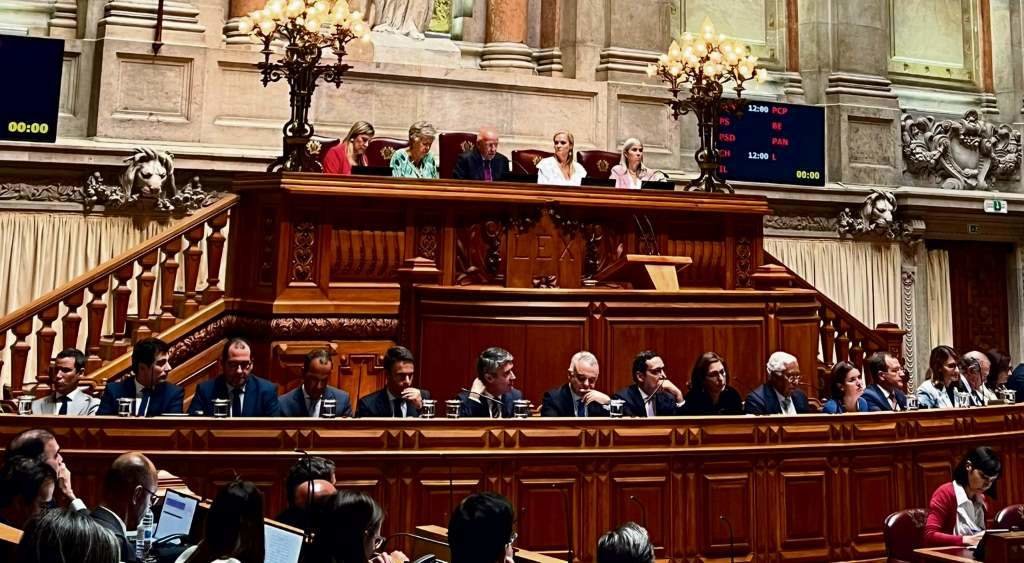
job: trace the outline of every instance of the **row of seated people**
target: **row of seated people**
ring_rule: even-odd
[[[798,414],[818,412],[800,389],[800,366],[795,356],[779,351],[769,357],[766,382],[743,399],[731,385],[725,359],[711,351],[696,359],[685,392],[668,377],[663,359],[654,351],[639,352],[632,363],[632,384],[610,396],[597,388],[601,365],[591,352],[580,351],[570,359],[565,385],[545,392],[540,409],[541,416],[578,417],[609,417],[613,400],[623,401],[623,415],[638,417],[678,415],[685,416],[752,414]],[[231,339],[223,346],[220,377],[199,384],[189,408],[189,415],[212,416],[217,398],[227,400],[230,417],[266,416],[319,417],[325,400],[333,399],[338,417],[414,417],[422,415],[424,400],[432,399],[429,391],[413,386],[416,362],[410,350],[400,346],[390,348],[384,355],[383,366],[388,377],[385,387],[360,399],[355,410],[348,392],[326,385],[333,370],[330,350],[316,349],[305,356],[301,386],[279,396],[277,385],[252,374],[251,346],[242,338]],[[85,367],[85,355],[77,349],[66,349],[57,355],[50,394],[31,402],[33,415],[118,415],[120,401],[130,401],[130,415],[146,417],[183,413],[184,389],[166,381],[171,368],[168,358],[169,345],[152,337],[138,342],[132,351],[132,375],[108,384],[100,400],[87,394],[78,386]],[[923,408],[987,405],[1009,378],[1009,358],[994,350],[984,354],[973,350],[960,359],[950,347],[940,345],[932,353],[930,378],[919,386],[914,396]],[[913,409],[904,393],[906,373],[895,356],[879,351],[863,363],[872,384],[867,386],[860,370],[845,361],[833,366],[822,413],[835,413]],[[512,417],[521,394],[515,387],[514,356],[506,350],[497,347],[484,350],[477,359],[477,378],[459,397],[461,417]],[[1017,368],[1014,381],[1024,380],[1024,369]],[[957,403],[957,395],[968,399]]]
[[[129,530],[138,530],[147,512],[157,503],[158,473],[154,464],[141,452],[129,452],[116,457],[103,480],[98,504],[91,512],[74,494],[69,471],[52,432],[34,428],[18,435],[7,445],[0,474],[0,523],[25,531],[14,558],[8,555],[2,560],[29,563],[52,561],[136,562],[138,550],[129,539]],[[381,536],[384,511],[366,494],[336,490],[335,463],[319,456],[310,456],[293,465],[285,480],[288,505],[275,519],[303,531],[314,539],[302,547],[301,562],[400,563],[409,559],[402,553],[385,551],[388,538]],[[993,512],[996,485],[1003,469],[999,454],[987,446],[970,448],[954,468],[951,481],[938,486],[931,496],[922,541],[929,546],[969,546],[978,544]],[[237,480],[220,489],[205,519],[205,532],[197,544],[174,553],[177,563],[242,562],[263,563],[265,552],[263,495],[253,483]],[[514,511],[507,499],[492,492],[472,494],[452,509],[447,533],[453,563],[503,563],[511,561],[516,536]],[[628,523],[629,531],[617,530],[602,536],[597,549],[599,563],[652,563],[651,548],[627,550],[620,540],[629,539],[646,544],[646,532]],[[620,558],[628,553],[643,554],[643,558]]]
[[[362,120],[354,124],[343,141],[326,152],[323,161],[324,172],[330,174],[349,175],[363,167],[375,167],[386,163],[394,177],[432,179],[441,177],[489,182],[510,179],[510,173],[522,178],[535,178],[538,184],[581,186],[585,178],[613,183],[615,188],[640,189],[644,182],[665,179],[665,175],[643,165],[644,145],[634,137],[626,140],[620,154],[598,151],[575,152],[574,134],[568,131],[554,133],[552,152],[534,150],[514,152],[511,170],[509,158],[498,152],[499,136],[494,128],[484,127],[475,135],[464,133],[442,133],[440,164],[430,151],[439,134],[430,123],[423,121],[414,123],[409,130],[407,143],[392,139],[374,139],[375,131],[372,125]]]

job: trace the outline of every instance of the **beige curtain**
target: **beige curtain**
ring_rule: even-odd
[[[52,212],[48,213],[2,212],[0,216],[0,236],[9,250],[0,254],[0,315],[6,315],[95,268],[116,256],[177,225],[181,220],[163,222],[141,221],[137,218],[116,216],[83,215],[79,213]],[[11,383],[10,349],[14,342],[14,334],[9,332],[2,356],[3,369],[0,373],[0,384]],[[37,319],[28,341],[33,347],[29,357],[25,382],[35,380],[35,333],[42,325]],[[68,310],[61,305],[58,320],[51,325],[57,332],[54,347],[54,354],[61,349],[63,337],[60,320]],[[85,305],[78,309],[83,319],[79,332],[78,347],[83,349],[87,332]],[[112,292],[107,292],[107,315],[103,335],[112,332]],[[159,263],[152,270],[158,277],[154,292],[151,312],[159,313]],[[204,243],[198,288],[205,288],[207,276]],[[183,291],[184,259],[180,254],[176,288]],[[135,278],[128,284],[132,291],[129,313],[137,312]],[[223,288],[225,258],[222,262],[221,284]],[[115,283],[111,279],[111,291]],[[86,293],[86,304],[90,296]]]
[[[927,266],[927,289],[930,344],[933,347],[941,345],[952,345],[953,341],[949,261],[948,251],[944,250],[929,250]]]
[[[765,238],[764,245],[766,250],[828,297],[870,328],[881,322],[899,323],[901,318],[901,252],[898,244],[883,244],[842,240],[795,239],[782,238]]]

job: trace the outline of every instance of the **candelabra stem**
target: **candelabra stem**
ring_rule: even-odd
[[[707,103],[700,104],[696,112],[700,145],[694,154],[695,159],[699,168],[699,176],[687,183],[687,191],[702,190],[708,192],[720,192],[734,193],[733,188],[720,175],[720,153],[718,147],[718,133],[720,113],[720,99],[716,98]]]

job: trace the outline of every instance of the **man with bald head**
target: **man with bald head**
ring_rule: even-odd
[[[17,434],[7,445],[4,452],[4,462],[16,456],[27,457],[48,465],[55,471],[57,478],[54,499],[60,504],[74,510],[87,510],[86,505],[81,499],[77,498],[72,487],[71,472],[65,463],[61,454],[60,446],[52,433],[44,429],[30,429]]]
[[[482,127],[478,133],[475,148],[460,155],[454,167],[453,176],[456,179],[476,180],[485,182],[500,181],[509,173],[509,163],[508,158],[497,152],[499,139],[497,131],[490,127]]]
[[[314,504],[318,501],[333,494],[336,490],[333,484],[335,480],[335,463],[329,459],[318,456],[304,456],[297,461],[289,471],[285,481],[287,500],[287,508],[277,515],[276,520],[304,530],[310,521],[309,499],[311,491]]]
[[[135,551],[127,539],[127,531],[137,529],[147,509],[155,502],[158,478],[155,466],[146,456],[138,452],[129,452],[119,456],[108,470],[103,482],[100,503],[91,515],[95,521],[112,532],[116,537],[120,547],[120,560],[128,563],[137,561]]]

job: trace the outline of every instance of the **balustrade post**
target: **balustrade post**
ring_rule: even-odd
[[[158,261],[159,251],[155,249],[136,260],[141,270],[136,278],[137,288],[137,312],[132,324],[134,329],[130,333],[134,343],[151,336],[153,332],[150,322],[150,318],[152,306],[152,298],[156,277],[152,270]]]
[[[834,316],[826,306],[822,305],[818,312],[821,319],[820,334],[822,350],[823,362],[828,368],[835,364],[835,328],[833,324]]]
[[[867,337],[867,335],[863,335],[852,331],[853,335],[851,348],[849,353],[850,359],[848,361],[862,371],[864,357],[863,342]]]
[[[62,345],[63,349],[77,347],[81,322],[83,318],[79,315],[78,311],[84,301],[85,294],[85,290],[80,290],[67,297],[63,302],[64,306],[67,307],[67,312],[61,320],[62,326]]]
[[[202,304],[209,304],[221,298],[224,292],[219,286],[220,282],[219,278],[224,245],[227,238],[220,231],[227,225],[229,216],[227,210],[208,221],[212,231],[206,240],[207,246],[207,286],[203,291]]]
[[[849,335],[850,328],[845,321],[837,317],[836,320],[837,335],[836,344],[836,361],[848,361],[849,357],[850,340]]]
[[[197,313],[199,306],[196,288],[198,283],[199,267],[203,252],[199,245],[205,233],[205,225],[200,225],[186,233],[185,238],[190,243],[184,253],[184,265],[185,271],[184,280],[185,290],[181,314],[181,318],[185,318]]]
[[[15,341],[11,349],[11,355],[12,375],[11,380],[12,388],[12,392],[21,391],[24,385],[24,379],[28,356],[31,350],[31,345],[27,342],[27,338],[32,331],[34,318],[30,317],[13,327],[13,332],[15,336]]]
[[[2,375],[3,371],[4,364],[3,357],[4,350],[6,349],[7,337],[7,331],[2,331],[0,334],[0,375]]]
[[[101,349],[101,337],[106,308],[105,296],[109,289],[109,277],[105,276],[89,286],[89,291],[92,296],[91,301],[86,305],[87,311],[86,370],[86,374],[90,374],[102,366]]]
[[[176,258],[182,247],[182,239],[178,237],[163,246],[161,250],[164,256],[161,266],[160,290],[161,294],[161,314],[157,325],[160,333],[174,325],[178,320],[175,314],[174,293],[177,272],[179,268]]]
[[[42,310],[38,315],[42,325],[36,333],[36,382],[49,382],[49,370],[52,359],[53,347],[56,336],[56,331],[52,326],[53,322],[59,317],[59,303],[56,303]]]
[[[126,336],[128,311],[131,293],[132,293],[128,283],[134,273],[134,263],[129,263],[117,270],[114,274],[118,284],[113,291],[113,307],[114,311],[112,340],[115,342],[121,342],[125,340]]]
[[[900,360],[902,365],[903,355],[903,341],[907,331],[903,329],[898,325],[894,323],[884,322],[876,325],[875,332],[885,340],[888,352]]]

